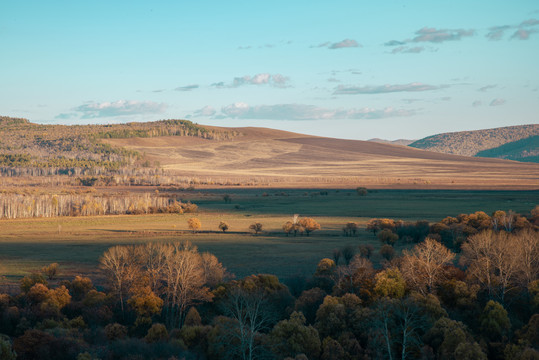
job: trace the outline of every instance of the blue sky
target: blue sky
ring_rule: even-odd
[[[317,1],[5,1],[0,2],[0,115],[26,117],[34,122],[69,124],[110,123],[178,118],[216,126],[262,126],[318,135],[353,139],[386,138],[419,138],[437,133],[533,123],[539,123],[539,3],[535,1]]]

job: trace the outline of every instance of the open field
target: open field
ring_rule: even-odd
[[[353,190],[251,189],[207,189],[202,191],[182,192],[182,197],[199,205],[199,214],[169,214],[21,219],[0,221],[0,267],[8,282],[12,282],[27,273],[51,262],[59,262],[66,278],[79,273],[96,275],[99,256],[110,246],[117,244],[131,244],[152,241],[193,241],[201,251],[213,252],[225,266],[239,277],[255,273],[273,273],[282,278],[312,274],[319,260],[324,257],[331,257],[332,249],[348,245],[373,244],[377,250],[380,244],[372,234],[364,231],[365,223],[372,218],[385,217],[413,221],[422,219],[438,221],[445,217],[482,210],[489,213],[499,209],[527,213],[539,202],[539,191],[504,191],[376,190],[361,198]],[[322,229],[308,236],[288,237],[281,230],[282,224],[292,218],[293,214],[312,217],[321,224]],[[343,237],[342,226],[351,220],[361,225],[357,237]],[[187,228],[187,218],[197,216],[202,222],[202,231],[194,235]],[[256,221],[264,224],[264,233],[256,236],[249,233],[248,226]],[[229,232],[223,234],[216,228],[222,219],[230,224]],[[224,193],[232,197],[231,204],[223,201]]]
[[[216,128],[243,134],[227,140],[222,140],[187,137],[168,137],[113,139],[101,140],[111,145],[120,146],[144,154],[149,161],[160,163],[163,168],[177,174],[188,174],[206,181],[228,182],[259,186],[300,188],[304,187],[351,188],[359,185],[378,188],[485,189],[537,189],[539,185],[539,164],[525,163],[487,158],[478,158],[430,152],[402,146],[355,140],[346,140],[311,136],[263,128]]]

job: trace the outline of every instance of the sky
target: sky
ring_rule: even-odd
[[[26,118],[33,122],[47,124],[117,123],[166,119],[187,119],[200,124],[232,127],[257,126],[346,139],[417,139],[437,133],[539,123],[539,2],[535,0],[372,1],[278,1],[99,1],[23,1],[1,0],[0,8],[0,115]]]

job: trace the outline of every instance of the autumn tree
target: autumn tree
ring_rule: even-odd
[[[163,305],[163,300],[155,294],[152,290],[150,286],[143,286],[141,287],[136,287],[131,290],[132,296],[127,302],[130,306],[137,313],[136,325],[151,324],[151,317],[160,313]]]
[[[300,226],[297,222],[289,221],[287,221],[282,227],[283,231],[285,232],[287,236],[291,233],[293,232],[295,237],[297,234],[299,230],[300,232],[301,227]]]
[[[393,230],[395,227],[395,221],[391,219],[384,218],[382,219],[373,219],[369,220],[366,226],[366,230],[368,231],[372,231],[375,236],[378,231],[384,229]]]
[[[398,240],[399,238],[397,234],[393,233],[394,232],[388,229],[384,229],[379,232],[377,236],[380,241],[384,244],[388,244],[393,246]]]
[[[251,230],[256,234],[260,233],[262,231],[263,227],[262,223],[256,222],[249,226],[250,231]]]
[[[368,244],[364,245],[360,245],[359,248],[359,252],[361,256],[366,258],[369,259],[374,251],[374,247],[372,245]]]
[[[414,289],[424,294],[433,292],[438,284],[445,278],[445,267],[452,262],[456,255],[443,245],[437,241],[427,237],[423,242],[417,245],[410,251],[404,250],[401,265],[401,271],[407,283]]]
[[[43,273],[47,276],[49,280],[54,280],[58,274],[59,263],[51,263],[51,264],[42,268],[41,271]]]
[[[374,291],[379,295],[383,297],[398,298],[403,298],[406,290],[406,283],[400,271],[396,268],[388,268],[376,274],[375,279],[375,284]]]
[[[187,222],[188,224],[189,229],[193,231],[193,233],[195,233],[201,229],[201,223],[199,219],[197,218],[189,218]]]
[[[229,228],[229,224],[227,222],[223,221],[221,221],[218,226],[218,227],[221,231],[226,232]]]
[[[386,244],[382,246],[379,251],[380,254],[385,260],[390,261],[392,260],[395,255],[395,251],[393,247],[394,246],[388,245],[390,244]]]
[[[287,356],[294,357],[299,354],[305,354],[309,358],[316,358],[320,352],[321,343],[319,337],[318,332],[314,327],[306,325],[306,317],[300,312],[293,312],[290,316],[290,320],[283,320],[276,324],[269,335],[270,340],[274,353],[283,358]]]
[[[355,236],[357,232],[358,228],[358,224],[355,222],[348,222],[343,228],[343,232],[345,235],[346,236]]]
[[[225,277],[226,273],[226,269],[218,260],[216,256],[208,252],[201,253],[201,265],[203,272],[205,286],[206,285],[213,288],[223,281]]]
[[[307,235],[308,237],[311,232],[312,232],[321,228],[320,224],[313,219],[311,218],[301,218],[303,219],[299,220],[299,225],[303,228]]]

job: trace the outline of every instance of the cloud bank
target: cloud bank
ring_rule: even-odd
[[[402,109],[397,109],[390,107],[383,109],[364,108],[358,109],[329,109],[318,107],[313,105],[297,104],[284,104],[268,105],[250,106],[246,103],[238,102],[224,107],[220,110],[225,117],[239,119],[289,120],[326,120],[349,119],[376,119],[400,116],[410,116],[415,114],[415,111]]]
[[[378,94],[398,92],[413,92],[428,91],[435,90],[447,87],[446,85],[440,86],[436,86],[420,83],[410,83],[408,84],[401,84],[389,85],[389,84],[378,86],[349,86],[341,85],[335,88],[334,95],[345,95],[368,94]]]
[[[539,29],[535,28],[539,25],[539,20],[534,18],[523,21],[517,25],[510,25],[494,26],[489,28],[489,32],[485,35],[488,39],[494,41],[498,41],[502,39],[507,31],[511,30],[515,30],[509,39],[528,40],[531,34],[539,32]]]
[[[411,40],[414,42],[426,42],[439,43],[447,41],[453,41],[460,40],[464,37],[474,36],[476,30],[468,29],[470,30],[462,29],[438,29],[425,27],[415,32],[416,36]]]

